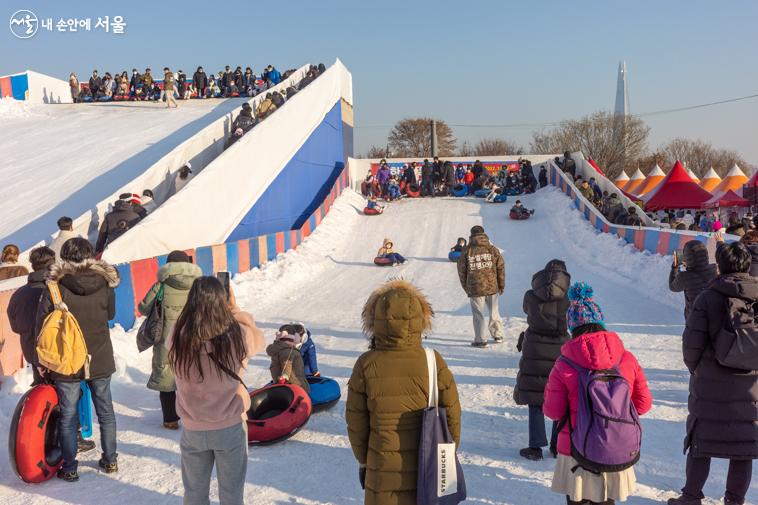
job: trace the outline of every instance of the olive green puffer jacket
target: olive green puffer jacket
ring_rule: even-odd
[[[166,264],[158,270],[158,280],[147,293],[137,309],[141,314],[147,316],[152,308],[162,284],[164,288],[163,300],[164,314],[164,323],[161,341],[154,344],[153,349],[152,372],[146,387],[150,389],[162,392],[170,392],[175,390],[175,383],[173,371],[169,363],[168,352],[164,343],[186,303],[189,291],[195,279],[203,275],[199,266],[191,263],[175,262]]]
[[[431,331],[432,309],[422,293],[406,281],[392,281],[373,292],[363,310],[364,331],[373,337],[372,349],[360,356],[355,365],[349,383],[346,412],[349,440],[358,463],[366,466],[365,505],[416,505],[417,457],[423,411],[427,406],[429,389],[426,356],[421,343],[422,335]],[[455,380],[444,359],[435,352],[438,373],[439,405],[446,408],[449,429],[457,445],[460,441],[460,407]]]

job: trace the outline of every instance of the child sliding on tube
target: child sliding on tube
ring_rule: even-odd
[[[374,209],[378,211],[380,213],[382,213],[384,209],[384,206],[379,205],[375,196],[371,196],[368,200],[367,207],[369,209]]]
[[[485,200],[489,203],[493,203],[494,202],[496,197],[500,195],[502,192],[501,188],[496,184],[498,183],[493,183],[490,191]]]
[[[520,200],[516,200],[515,205],[511,208],[510,212],[520,218],[525,216],[534,214],[534,209],[530,210],[525,208],[522,204]]]
[[[305,376],[312,376],[319,377],[320,373],[318,370],[316,346],[311,336],[311,332],[301,323],[291,322],[279,328],[280,332],[286,331],[290,335],[296,335],[299,339],[296,347],[299,351],[304,365],[304,370]]]
[[[381,258],[385,258],[391,260],[392,264],[395,265],[405,263],[407,260],[401,255],[393,250],[394,245],[390,239],[385,238],[381,247],[378,252],[377,257]]]
[[[270,370],[272,379],[275,383],[283,379],[287,383],[299,386],[309,393],[310,388],[306,378],[305,370],[303,359],[297,346],[300,343],[301,337],[296,331],[292,330],[291,325],[283,325],[276,334],[275,341],[266,348],[266,352],[271,358]],[[294,333],[288,333],[290,329]]]

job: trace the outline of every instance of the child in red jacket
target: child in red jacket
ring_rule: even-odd
[[[559,358],[551,371],[546,389],[543,410],[546,416],[556,421],[563,421],[568,411],[570,417],[558,436],[558,453],[552,486],[553,491],[566,495],[568,504],[594,504],[611,505],[616,500],[623,501],[634,492],[636,481],[633,466],[621,471],[594,473],[583,468],[572,456],[570,427],[576,427],[579,389],[579,372],[565,359]],[[580,367],[594,371],[616,369],[629,385],[632,403],[640,416],[649,411],[652,405],[652,398],[643,372],[634,355],[625,349],[621,340],[617,334],[606,330],[601,309],[594,301],[592,288],[585,283],[575,283],[569,290],[570,305],[566,315],[568,328],[573,338],[561,347],[561,355]]]

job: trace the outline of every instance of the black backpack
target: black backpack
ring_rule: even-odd
[[[713,342],[713,346],[716,359],[722,366],[743,370],[758,370],[758,302],[736,298],[727,298],[727,310],[728,318],[724,326],[719,332]]]

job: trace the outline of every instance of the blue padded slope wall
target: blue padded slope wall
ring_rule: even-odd
[[[227,242],[298,228],[320,204],[331,189],[337,177],[345,167],[343,128],[340,102],[337,102],[310,136],[228,237]]]

